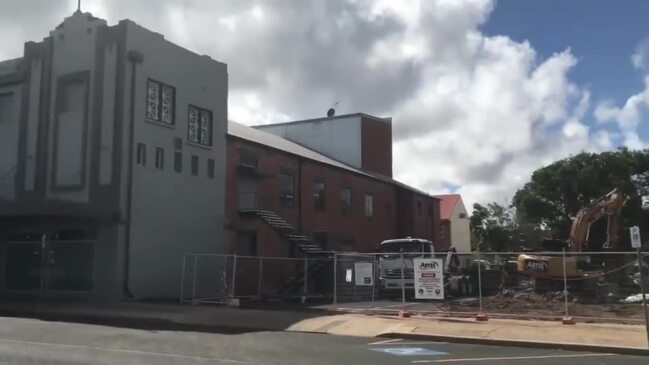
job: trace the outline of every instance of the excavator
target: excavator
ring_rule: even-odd
[[[589,237],[591,225],[602,217],[607,216],[607,241],[601,246],[602,250],[619,251],[620,211],[627,200],[627,196],[618,190],[614,189],[591,204],[580,209],[573,221],[570,233],[570,237],[567,241],[555,240],[545,240],[542,250],[546,253],[538,254],[520,254],[517,259],[517,273],[521,275],[530,276],[535,279],[535,290],[540,291],[556,288],[557,284],[562,284],[564,268],[562,250],[566,249],[566,261],[565,265],[566,277],[572,281],[588,282],[601,277],[602,263],[590,263],[590,258],[584,255],[574,255],[574,253],[593,251],[598,249],[589,246]],[[603,265],[616,267],[615,258],[598,255],[604,261]],[[548,253],[546,252],[557,252],[557,254]]]

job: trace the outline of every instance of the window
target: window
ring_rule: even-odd
[[[280,242],[280,257],[296,257],[295,246],[292,242],[285,238],[282,238]]]
[[[173,125],[175,121],[175,88],[160,82],[150,79],[149,79],[147,83],[146,119],[161,122],[166,124]]]
[[[445,239],[446,237],[446,228],[445,224],[442,223],[440,226],[440,230],[439,228],[440,234],[439,232],[440,239]]]
[[[207,172],[208,178],[213,179],[215,178],[215,161],[212,159],[207,159]]]
[[[322,181],[316,181],[314,184],[314,208],[321,211],[325,210],[326,206],[325,205],[325,183]]]
[[[467,218],[467,214],[465,213],[460,213],[459,216],[460,219],[464,219]]]
[[[429,207],[428,213],[429,217],[433,217],[434,215],[434,205],[435,204],[431,203],[430,202]]]
[[[191,158],[191,171],[192,175],[197,176],[199,173],[199,158],[198,156],[192,155]]]
[[[373,196],[371,193],[367,193],[366,195],[365,193],[365,216],[368,217],[372,217],[373,215]]]
[[[157,147],[156,149],[155,164],[156,169],[163,170],[164,168],[164,149],[160,147]]]
[[[182,173],[182,153],[180,152],[175,152],[174,155],[174,168],[175,172],[180,173]]]
[[[76,111],[83,111],[88,98],[85,97],[86,89],[86,85],[85,81],[78,80],[80,81],[75,81],[65,82],[62,86],[61,103],[57,112],[62,113]]]
[[[258,256],[257,237],[257,233],[254,231],[242,231],[238,232],[237,241],[236,254],[243,256]]]
[[[257,155],[253,153],[249,152],[242,151],[240,157],[240,166],[246,169],[255,170],[257,170],[259,163],[259,159]]]
[[[279,174],[280,194],[280,200],[284,206],[291,207],[294,205],[295,195],[295,180],[294,175],[287,173],[283,172]]]
[[[136,163],[143,166],[147,165],[146,164],[146,147],[143,143],[139,143],[137,144]]]
[[[193,143],[199,144],[205,146],[212,146],[212,112],[208,110],[196,107],[191,104],[188,108],[188,140]]]
[[[351,238],[347,239],[342,239],[338,249],[339,251],[348,252],[354,252],[355,250],[354,240]]]
[[[350,213],[351,211],[351,198],[352,192],[350,188],[343,188],[341,191],[341,204],[342,212],[345,213]]]
[[[13,94],[9,93],[7,94],[0,94],[0,123],[7,122],[11,120],[13,116],[12,107],[13,109]]]
[[[421,216],[422,216],[422,203],[421,201],[417,201],[417,205],[418,215]]]
[[[328,249],[328,235],[326,231],[316,231],[312,232],[312,239],[313,243],[323,249]]]

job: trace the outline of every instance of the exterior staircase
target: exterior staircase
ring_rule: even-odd
[[[296,273],[285,281],[280,293],[285,296],[290,296],[291,294],[299,296],[303,294],[303,290],[305,277],[304,272],[304,265],[300,265]],[[308,263],[308,278],[310,283],[317,275],[328,267],[333,266],[333,261],[325,260],[319,260]],[[306,296],[314,296],[307,293],[306,293]],[[313,285],[309,283],[308,285]]]
[[[272,227],[281,236],[285,238],[306,258],[313,257],[321,258],[308,263],[308,275],[309,281],[325,269],[334,263],[329,260],[322,260],[323,256],[326,256],[326,251],[320,246],[314,243],[307,237],[298,233],[296,229],[282,217],[273,211],[257,209],[246,209],[240,211],[241,213],[256,216]],[[286,280],[279,293],[281,296],[302,295],[301,291],[304,285],[305,276],[303,263],[301,260],[296,267],[295,274],[290,277]]]
[[[261,210],[246,210],[241,212],[255,215],[272,227],[283,237],[287,239],[304,254],[319,254],[324,253],[323,248],[315,244],[307,237],[296,232],[296,229],[282,217],[273,211]]]

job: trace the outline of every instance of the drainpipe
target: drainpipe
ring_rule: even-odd
[[[297,192],[298,192],[297,198],[298,210],[298,230],[299,234],[304,234],[302,228],[303,228],[302,221],[303,220],[302,213],[302,193],[303,189],[302,182],[302,170],[303,158],[298,156],[298,188]]]
[[[127,58],[131,66],[130,104],[129,115],[129,147],[128,160],[127,183],[127,196],[126,207],[127,213],[124,252],[123,291],[124,295],[128,298],[134,298],[129,286],[130,270],[130,237],[132,210],[132,194],[133,162],[134,138],[134,119],[136,79],[136,75],[137,65],[143,61],[143,55],[135,51],[128,51]]]

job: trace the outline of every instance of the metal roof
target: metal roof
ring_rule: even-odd
[[[346,170],[394,185],[418,194],[428,196],[433,199],[429,194],[400,182],[389,177],[358,169],[294,142],[271,133],[267,132],[235,122],[229,120],[228,125],[228,135],[288,153],[328,165]]]
[[[459,200],[461,200],[461,196],[458,194],[444,194],[442,195],[435,195],[435,197],[441,200],[440,205],[440,218],[443,220],[450,220],[452,214]]]
[[[362,175],[371,176],[371,175],[353,167],[296,143],[271,133],[266,132],[231,121],[228,124],[228,134],[232,136],[266,146],[292,154],[354,172]]]
[[[325,117],[315,118],[285,122],[267,124],[257,125],[253,126],[253,128],[263,129],[264,128],[285,125],[289,125],[314,122],[334,120],[338,119],[356,117],[364,117],[385,122],[389,123],[393,122],[391,117],[378,117],[374,116],[364,113],[352,113],[346,114],[336,115],[332,117]]]

